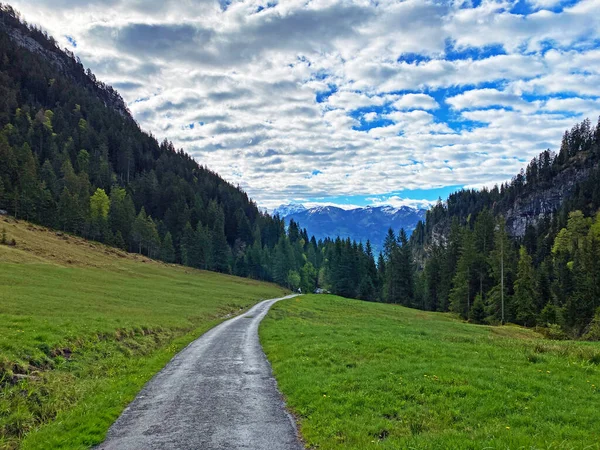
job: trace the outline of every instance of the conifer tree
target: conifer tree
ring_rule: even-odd
[[[133,224],[132,229],[132,238],[137,250],[137,253],[142,253],[143,247],[148,238],[147,223],[147,217],[146,212],[144,207],[142,207]]]
[[[225,235],[225,221],[223,212],[221,208],[217,207],[214,223],[211,233],[212,239],[211,238],[212,246],[212,257],[211,259],[212,269],[218,272],[226,273],[230,273],[230,265],[231,251]]]
[[[535,324],[535,312],[536,294],[535,279],[532,265],[532,261],[524,246],[521,246],[519,253],[519,260],[517,270],[517,277],[515,281],[515,291],[514,298],[516,310],[516,318],[517,322],[526,326],[531,326]]]
[[[482,298],[480,294],[478,294],[475,299],[473,303],[472,307],[469,312],[469,320],[475,323],[480,324],[484,322],[486,315],[485,306]]]
[[[462,234],[462,240],[461,249],[456,272],[453,279],[453,287],[450,294],[450,309],[459,314],[464,318],[468,317],[473,297],[472,279],[474,274],[473,268],[475,260],[475,245],[472,233],[469,229],[465,229]]]
[[[414,272],[412,258],[412,251],[406,234],[403,228],[401,229],[398,236],[398,246],[396,247],[397,255],[397,271],[396,276],[399,289],[399,302],[407,306],[412,306],[414,301],[414,283],[413,274]]]

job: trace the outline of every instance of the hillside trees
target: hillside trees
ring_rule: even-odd
[[[519,259],[517,269],[517,277],[514,284],[514,301],[516,312],[516,322],[526,326],[531,326],[535,324],[536,316],[536,312],[535,308],[536,302],[536,282],[533,269],[531,256],[527,252],[524,246],[521,246],[519,253]]]
[[[474,321],[481,321],[481,303],[485,312],[484,322],[495,324],[509,321],[529,326],[560,326],[569,336],[580,336],[588,330],[599,305],[600,291],[599,265],[600,205],[600,124],[594,127],[587,120],[565,133],[558,156],[548,149],[532,160],[525,170],[510,182],[498,187],[476,191],[460,191],[450,196],[447,204],[439,203],[428,212],[424,227],[426,234],[415,254],[427,254],[416,276],[421,282],[423,299],[415,304],[427,309],[450,310]],[[517,198],[549,186],[561,170],[586,169],[588,176],[576,182],[571,194],[554,213],[528,224],[522,238],[509,237],[501,212],[514,203]],[[445,222],[446,231],[444,238],[432,242],[432,230]]]

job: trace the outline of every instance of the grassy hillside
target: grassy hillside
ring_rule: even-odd
[[[0,448],[86,448],[101,441],[107,429],[147,380],[186,344],[217,323],[262,299],[282,296],[283,289],[275,285],[155,262],[139,255],[132,255],[101,245],[7,218],[0,218],[0,235],[5,228],[8,240],[15,239],[16,247],[0,245]]]
[[[600,344],[544,340],[532,331],[513,326],[497,327],[478,326],[460,322],[445,314],[424,312],[393,305],[370,303],[329,296],[309,295],[276,304],[261,325],[261,340],[289,406],[299,418],[301,430],[308,446],[322,450],[338,448],[425,449],[600,449],[600,433]]]

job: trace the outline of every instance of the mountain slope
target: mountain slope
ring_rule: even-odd
[[[558,153],[547,149],[534,159],[518,174],[510,181],[490,189],[458,191],[450,195],[446,203],[435,206],[427,213],[426,235],[432,234],[435,242],[447,236],[453,217],[463,223],[471,216],[475,216],[485,209],[505,218],[509,235],[518,238],[524,238],[528,227],[535,227],[570,202],[576,202],[576,209],[582,209],[589,215],[595,212],[594,208],[600,206],[600,187],[593,183],[589,184],[588,180],[593,179],[600,167],[600,120],[595,128],[587,119],[565,132]]]
[[[283,219],[261,212],[246,194],[165,141],[158,143],[154,137],[142,131],[131,117],[117,93],[102,83],[73,56],[59,49],[55,41],[37,28],[22,21],[12,8],[0,4],[0,208],[18,219],[22,219],[166,262],[275,282],[295,290],[312,291],[318,286],[343,285],[346,295],[375,300],[380,294],[374,259],[369,247],[349,242],[319,242],[297,227],[285,227]],[[345,260],[343,274],[334,263],[340,258]]]
[[[131,251],[200,268],[231,272],[236,270],[236,258],[244,256],[243,250],[254,242],[254,235],[259,234],[263,245],[272,249],[285,232],[278,221],[261,212],[245,193],[195,161],[191,157],[168,142],[158,143],[154,137],[142,131],[130,115],[121,97],[110,87],[98,81],[89,70],[85,70],[77,58],[59,49],[55,41],[37,28],[25,24],[9,6],[0,6],[0,164],[0,208],[17,217],[73,233]],[[271,278],[271,274],[262,272],[261,278]],[[247,274],[242,266],[239,275]]]
[[[409,234],[414,230],[418,222],[425,219],[426,210],[407,207],[396,208],[389,206],[356,208],[348,210],[332,206],[320,206],[307,209],[300,205],[287,205],[274,210],[286,220],[293,220],[318,239],[333,238],[338,236],[343,239],[347,238],[365,243],[368,239],[377,253],[381,248],[389,227],[396,231],[402,228]]]

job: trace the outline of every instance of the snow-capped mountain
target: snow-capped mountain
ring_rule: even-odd
[[[370,206],[348,210],[333,206],[322,206],[307,208],[299,204],[290,204],[277,207],[273,213],[277,213],[288,222],[292,219],[308,231],[309,235],[314,235],[318,239],[341,237],[364,242],[370,240],[375,252],[381,251],[388,229],[392,228],[396,233],[403,227],[409,236],[419,221],[425,219],[426,209],[418,209],[406,206],[394,207],[389,205],[374,207]]]
[[[290,203],[286,205],[281,205],[274,210],[273,211],[273,215],[278,214],[282,219],[290,215],[299,213],[308,210],[305,206],[301,204]]]

